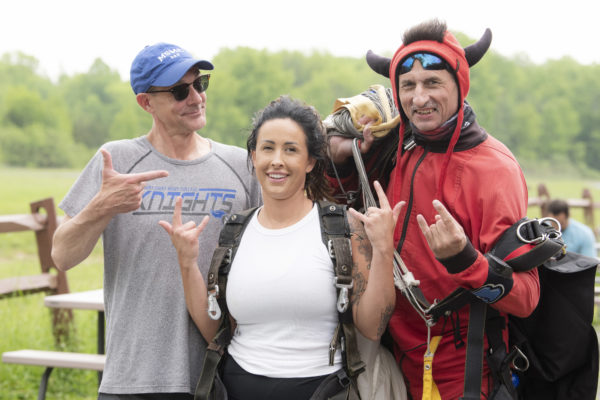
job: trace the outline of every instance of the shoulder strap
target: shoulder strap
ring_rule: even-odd
[[[226,305],[225,296],[228,274],[230,270],[231,264],[239,246],[242,235],[245,230],[247,225],[257,208],[255,207],[243,211],[239,213],[231,215],[223,227],[220,234],[218,245],[213,254],[207,277],[208,307],[209,316],[214,319],[219,319],[221,315],[221,310],[227,310]]]
[[[221,230],[218,245],[213,254],[207,277],[208,307],[209,316],[214,319],[221,319],[216,335],[207,347],[200,376],[195,391],[194,400],[212,399],[215,388],[214,383],[217,374],[217,370],[226,348],[229,344],[232,336],[230,319],[226,302],[226,290],[228,275],[232,262],[241,240],[242,235],[257,207],[256,207],[231,215]]]
[[[333,364],[333,359],[339,340],[341,344],[343,363],[349,378],[354,382],[358,376],[365,368],[365,363],[361,360],[358,348],[352,313],[349,300],[349,291],[353,288],[352,267],[352,254],[350,238],[351,233],[345,206],[325,201],[318,201],[322,239],[327,248],[334,265],[335,280],[338,296],[337,306],[339,323],[330,346],[330,364]]]
[[[334,263],[334,270],[336,277],[336,287],[342,290],[338,299],[338,311],[342,313],[345,312],[349,305],[348,290],[352,288],[352,255],[350,239],[350,228],[347,219],[346,210],[345,206],[340,205],[324,201],[318,202],[322,239]]]
[[[490,348],[488,363],[495,381],[495,390],[501,386],[512,398],[516,398],[516,392],[512,384],[509,366],[519,359],[528,364],[527,358],[518,347],[514,347],[508,355],[500,332],[506,327],[495,318],[491,318],[486,322],[487,305],[478,299],[473,299],[473,292],[461,288],[440,303],[435,313],[439,315],[446,308],[455,309],[469,302],[471,306],[469,317],[464,387],[464,396],[460,399],[480,399],[484,328],[487,335]],[[554,228],[549,219],[533,219],[523,218],[506,230],[488,254],[497,257],[508,265],[515,272],[527,271],[537,267],[553,257],[564,257],[564,243],[559,232]]]

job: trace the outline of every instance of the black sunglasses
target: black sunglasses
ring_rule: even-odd
[[[429,70],[445,70],[452,71],[446,61],[435,55],[430,53],[416,53],[409,56],[401,63],[400,70],[399,74],[403,74],[411,71],[414,64],[415,60],[419,61],[424,69]]]
[[[148,91],[148,93],[153,93],[170,92],[173,96],[176,101],[182,101],[186,99],[189,94],[190,88],[193,84],[194,89],[199,93],[201,93],[207,90],[209,84],[210,74],[204,74],[195,79],[192,83],[186,84],[188,83],[181,84],[165,90],[156,90]]]

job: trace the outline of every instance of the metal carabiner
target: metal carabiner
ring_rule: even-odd
[[[561,223],[554,218],[550,217],[545,217],[540,219],[527,220],[521,223],[518,227],[516,233],[517,236],[522,242],[530,244],[538,244],[544,241],[550,237],[554,239],[557,239],[561,237]],[[521,234],[521,229],[524,225],[535,222],[536,221],[541,225],[545,222],[554,222],[558,228],[558,230],[550,234],[544,233],[539,237],[530,240],[525,238]]]
[[[528,239],[524,238],[521,234],[521,229],[524,225],[533,223],[534,222],[539,222],[539,220],[535,219],[531,219],[533,220],[527,220],[523,222],[517,227],[516,234],[519,240],[520,240],[525,243],[530,244],[538,244],[542,242],[547,239],[547,235],[544,233],[539,237],[537,237],[533,239]]]
[[[349,284],[342,284],[338,283],[338,276],[335,279],[335,287],[341,290],[340,291],[338,298],[337,304],[337,308],[338,312],[343,313],[347,310],[349,303],[349,289],[352,289],[353,285],[353,280],[351,280]]]
[[[219,293],[219,289],[218,285],[215,285],[215,291],[209,292],[208,297],[208,309],[207,309],[209,317],[214,320],[219,320],[222,314],[221,310],[216,299]]]
[[[511,367],[516,370],[522,372],[526,371],[529,367],[529,361],[525,354],[521,351],[519,347],[515,346],[513,346],[513,351],[516,351],[516,353],[513,357],[511,361]],[[522,367],[518,365],[515,361],[517,360],[520,359],[524,361],[524,365]]]
[[[546,217],[539,219],[539,221],[541,226],[544,222],[548,221],[555,224],[557,228],[555,231],[551,231],[548,235],[551,239],[559,239],[562,235],[562,227],[560,223],[557,219],[550,217]]]

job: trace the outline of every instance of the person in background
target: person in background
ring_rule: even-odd
[[[584,255],[590,257],[597,257],[597,252],[595,246],[595,236],[591,228],[584,224],[570,217],[569,206],[565,200],[559,199],[555,199],[550,201],[547,208],[548,216],[556,219],[561,225],[562,238],[567,246],[568,251]]]
[[[138,104],[152,117],[152,125],[147,135],[105,143],[87,165],[60,205],[67,216],[55,233],[52,255],[59,269],[68,270],[87,258],[101,236],[104,253],[104,298],[107,323],[106,363],[99,391],[99,399],[191,399],[199,376],[206,344],[187,311],[175,250],[157,222],[174,211],[176,198],[183,197],[182,213],[186,222],[208,218],[206,229],[198,244],[199,255],[193,268],[205,275],[225,217],[260,203],[260,189],[248,166],[243,149],[218,143],[197,133],[206,126],[207,91],[210,75],[200,71],[214,69],[209,61],[195,58],[187,51],[173,44],[158,43],[142,49],[132,62],[130,82]]]

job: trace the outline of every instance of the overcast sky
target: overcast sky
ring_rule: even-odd
[[[146,45],[161,41],[179,44],[199,57],[211,59],[223,47],[247,46],[258,49],[278,50],[327,51],[334,55],[363,57],[368,48],[380,53],[393,53],[401,43],[401,36],[406,28],[433,17],[445,20],[451,30],[463,32],[473,39],[479,38],[487,26],[493,32],[492,49],[508,57],[524,52],[536,64],[567,55],[584,64],[600,63],[600,52],[597,10],[591,8],[595,0],[546,1],[530,0],[489,1],[485,0],[411,0],[346,0],[342,1],[320,0],[196,0],[192,1],[174,0],[27,0],[11,1],[2,1],[0,31],[0,54],[18,50],[39,59],[41,72],[54,79],[61,73],[86,72],[98,56],[112,68],[118,70],[124,80],[128,80],[130,64],[135,54]]]

